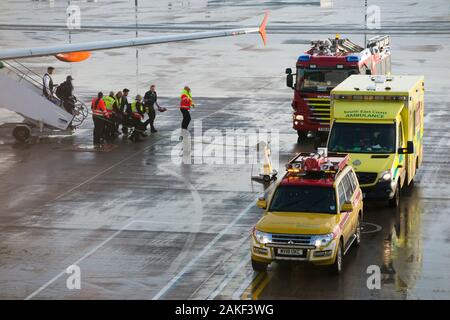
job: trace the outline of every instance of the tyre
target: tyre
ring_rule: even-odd
[[[298,136],[297,143],[298,144],[302,143],[301,142],[306,140],[307,138],[307,133],[306,131],[298,130],[297,131]]]
[[[259,262],[252,259],[251,261],[252,263],[252,267],[254,271],[259,272],[263,272],[267,270],[267,268],[268,264],[266,263]]]
[[[335,259],[334,263],[331,266],[331,270],[332,274],[337,275],[338,275],[341,273],[343,265],[343,250],[342,252],[343,245],[342,240],[340,240],[338,245]]]
[[[29,127],[27,126],[21,125],[15,127],[12,134],[17,141],[21,142],[25,142],[29,139],[31,135],[31,131]]]
[[[355,229],[355,238],[354,243],[355,247],[356,247],[360,246],[361,240],[361,230],[360,221],[360,217],[358,217],[357,225]]]
[[[397,208],[399,206],[400,198],[400,187],[398,183],[396,189],[393,199],[389,199],[388,204],[390,208]]]
[[[264,182],[269,182],[273,179],[268,175],[264,175],[263,178]]]

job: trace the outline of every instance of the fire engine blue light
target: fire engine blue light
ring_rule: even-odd
[[[303,54],[305,55],[300,55],[298,59],[298,61],[309,61],[311,57],[309,54]]]
[[[355,55],[351,55],[346,58],[347,62],[359,62],[360,60],[360,56]]]

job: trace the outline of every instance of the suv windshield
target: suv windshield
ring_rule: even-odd
[[[339,84],[351,75],[359,73],[357,69],[302,69],[298,68],[298,76],[297,83],[300,85],[299,89],[303,91],[330,91]]]
[[[327,213],[336,214],[336,201],[334,189],[330,187],[308,186],[281,186],[277,188],[271,203],[269,211],[276,212],[297,212],[320,213]]]
[[[335,123],[332,128],[328,145],[328,150],[332,152],[365,153],[394,153],[396,140],[394,124],[371,124],[349,123]]]

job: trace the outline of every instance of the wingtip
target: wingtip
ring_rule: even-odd
[[[269,11],[266,11],[265,14],[264,18],[259,28],[259,32],[262,38],[264,45],[265,47],[267,43],[267,38],[266,27],[268,19],[269,13]]]

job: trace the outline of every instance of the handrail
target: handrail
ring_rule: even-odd
[[[18,76],[20,80],[24,80],[36,87],[37,87],[41,92],[44,86],[42,81],[42,77],[21,63],[15,60],[12,60],[18,65],[14,65],[9,62],[3,61],[3,62],[7,68]],[[89,115],[89,110],[83,102],[79,101],[74,101],[74,107],[72,112],[74,116],[71,124],[73,128],[80,126]],[[50,100],[55,106],[65,109],[61,100],[55,96]],[[38,80],[29,75],[31,74],[40,79]],[[21,70],[22,67],[25,70]],[[27,72],[23,71],[26,70]]]
[[[26,80],[30,83],[38,87],[38,88],[42,90],[43,88],[43,83],[39,81],[38,81],[21,70],[17,67],[8,62],[4,61],[3,62],[4,64],[8,66],[8,68],[21,78]],[[18,63],[19,65],[23,66],[22,64]],[[33,73],[36,75],[38,75],[34,73],[35,72],[31,72]],[[27,68],[25,67],[25,69],[29,69]]]

